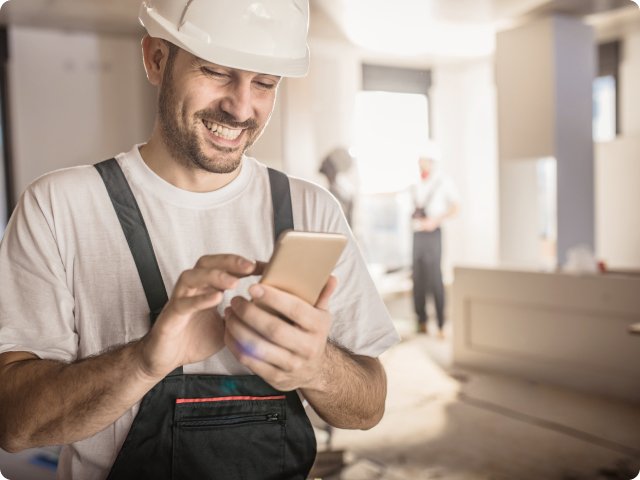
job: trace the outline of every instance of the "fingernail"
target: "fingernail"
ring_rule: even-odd
[[[242,268],[247,268],[251,267],[255,265],[254,262],[251,261],[246,259],[241,259],[241,264]]]
[[[264,294],[264,290],[261,286],[257,285],[255,285],[250,288],[249,292],[254,299],[257,298],[261,298]]]

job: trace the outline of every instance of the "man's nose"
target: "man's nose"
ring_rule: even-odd
[[[230,86],[225,96],[221,102],[221,107],[224,111],[232,116],[238,122],[243,122],[253,117],[251,83],[237,82]]]

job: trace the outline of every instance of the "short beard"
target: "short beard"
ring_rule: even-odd
[[[245,152],[255,141],[259,135],[259,127],[256,121],[252,119],[242,122],[237,122],[228,114],[222,111],[202,110],[195,113],[194,118],[200,121],[204,119],[236,128],[244,128],[250,139],[241,152],[234,156],[230,156],[234,149],[217,148],[221,155],[229,155],[215,160],[207,157],[200,147],[199,137],[196,129],[182,128],[177,120],[181,113],[177,111],[177,96],[172,74],[178,47],[171,45],[160,90],[158,102],[159,122],[165,143],[171,155],[185,166],[191,168],[201,169],[211,173],[226,174],[233,172],[238,168]]]

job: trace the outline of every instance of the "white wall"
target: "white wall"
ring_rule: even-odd
[[[520,26],[497,33],[495,59],[499,101],[497,107],[498,111],[499,133],[498,143],[501,162],[555,156],[555,110],[556,106],[554,57],[555,37],[555,23],[553,18],[541,18]]]
[[[311,64],[309,74],[304,78],[286,80],[284,97],[286,146],[285,147],[285,164],[287,172],[322,184],[326,183],[326,178],[317,172],[324,157],[336,147],[351,147],[354,141],[353,122],[356,95],[361,87],[361,56],[353,46],[339,36],[339,32],[334,31],[330,22],[319,10],[312,18],[310,46],[311,50]]]
[[[635,29],[623,36],[623,54],[620,72],[620,121],[621,133],[614,141],[598,144],[595,151],[596,157],[596,251],[599,258],[605,261],[609,268],[640,270],[640,216],[637,212],[637,205],[640,205],[640,22]]]
[[[12,27],[9,31],[10,58],[9,81],[16,191],[20,192],[37,177],[48,171],[72,165],[94,163],[129,149],[134,143],[145,141],[150,133],[155,105],[153,89],[147,83],[142,65],[139,38],[75,33],[19,27]]]
[[[498,186],[497,175],[495,87],[492,58],[453,65],[441,65],[434,68],[432,95],[432,116],[435,142],[441,147],[443,168],[454,180],[461,196],[461,209],[457,217],[448,222],[444,230],[445,239],[443,255],[443,263],[446,276],[451,277],[452,267],[458,264],[495,265],[498,257]]]
[[[287,79],[284,92],[281,98],[283,113],[283,135],[286,140],[283,144],[283,168],[288,174],[307,179],[313,179],[318,161],[318,154],[315,147],[315,135],[314,131],[315,123],[312,115],[314,103],[309,101],[312,96],[310,80],[306,79]]]
[[[633,137],[629,136],[597,145],[596,152],[596,193],[597,255],[612,269],[631,269],[640,270],[640,215],[637,210],[640,203],[640,135]]]
[[[623,37],[623,45],[622,60],[620,68],[620,92],[622,103],[620,106],[620,114],[621,132],[623,136],[640,136],[640,20],[635,31],[631,31],[627,35]]]
[[[505,265],[538,269],[542,266],[540,257],[541,251],[539,221],[540,216],[538,194],[537,159],[505,162],[500,163],[500,264]]]

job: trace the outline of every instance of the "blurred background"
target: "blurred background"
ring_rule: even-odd
[[[270,125],[250,153],[266,164],[323,185],[347,199],[351,226],[403,340],[383,357],[389,376],[390,393],[385,420],[371,432],[318,431],[324,449],[337,453],[318,477],[352,479],[448,478],[457,479],[632,479],[640,470],[640,91],[640,8],[629,0],[310,0],[311,71],[305,79],[284,79]],[[36,178],[49,170],[106,159],[149,138],[156,107],[155,91],[146,82],[139,49],[143,31],[137,20],[139,0],[9,0],[0,10],[0,236],[21,192]],[[456,184],[461,211],[443,226],[443,268],[447,302],[444,340],[416,333],[411,302],[412,200],[408,187],[418,179],[417,158],[426,151],[437,149],[439,166]],[[10,456],[0,451],[0,470],[10,478],[47,478],[55,467],[55,450]],[[338,167],[339,185],[330,185],[323,163],[330,156]]]

